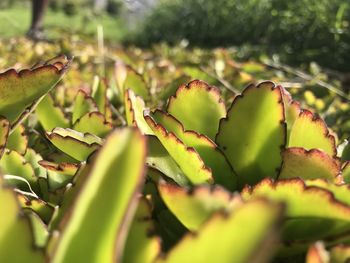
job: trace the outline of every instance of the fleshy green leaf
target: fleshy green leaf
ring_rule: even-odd
[[[74,101],[74,105],[72,113],[72,122],[74,125],[76,121],[86,114],[92,112],[98,111],[98,109],[96,104],[92,97],[89,96],[85,91],[81,90],[79,90],[76,96]]]
[[[150,116],[145,116],[146,121],[162,144],[181,169],[192,184],[201,184],[213,181],[211,170],[207,168],[197,152],[192,148],[187,146],[171,132],[169,133],[161,124],[157,124]]]
[[[186,262],[189,260],[196,263],[205,262],[217,262],[218,260],[222,263],[228,262],[235,262],[239,263],[250,262],[269,262],[273,252],[274,248],[273,244],[276,239],[276,229],[280,226],[279,222],[281,218],[282,210],[281,206],[267,201],[259,200],[244,204],[233,211],[229,215],[215,214],[200,230],[196,235],[188,234],[163,258],[156,262]]]
[[[9,135],[6,148],[11,149],[9,150],[14,150],[23,155],[26,153],[28,143],[28,139],[25,133],[25,128],[23,125],[19,125],[13,130],[12,130],[10,135]]]
[[[213,140],[214,140],[219,127],[219,122],[221,118],[225,117],[226,113],[225,105],[217,88],[210,86],[204,82],[197,80],[195,80],[185,85],[180,86],[175,95],[170,98],[167,108],[167,111],[180,121],[186,130],[193,130],[199,133],[206,135]]]
[[[151,116],[156,122],[162,125],[169,132],[173,133],[188,147],[192,147],[196,150],[207,167],[211,169],[212,173],[215,183],[220,184],[224,186],[228,189],[232,191],[237,190],[237,178],[233,171],[232,167],[230,165],[220,149],[218,148],[216,144],[207,137],[201,134],[199,134],[193,131],[185,131],[183,126],[177,119],[170,115],[158,110],[156,110]]]
[[[283,162],[280,174],[279,175],[279,179],[285,179],[299,177],[305,180],[310,179],[315,179],[319,178],[328,180],[333,183],[337,178],[340,173],[340,160],[334,159],[324,152],[316,149],[310,150],[309,151],[302,148],[293,147],[285,150],[282,155],[283,157]]]
[[[79,161],[85,161],[89,155],[100,147],[103,141],[98,137],[94,135],[87,133],[84,134],[70,129],[55,128],[52,132],[47,132],[46,135],[47,137],[53,145],[63,152]]]
[[[136,96],[134,92],[130,89],[128,89],[125,93],[124,104],[125,102],[125,108],[126,120],[129,126],[135,126],[139,128],[143,134],[154,135],[153,131],[152,130],[146,122],[144,118],[144,111],[146,110],[144,101],[143,100],[140,96]]]
[[[35,111],[42,126],[43,126],[44,130],[48,130],[50,131],[56,127],[67,128],[69,127],[69,121],[66,117],[62,109],[57,105],[55,103],[51,95],[49,93],[48,95],[44,97],[38,105]]]
[[[93,134],[100,137],[105,137],[108,133],[112,131],[113,127],[112,123],[107,122],[103,114],[102,114],[98,112],[90,112],[88,113],[87,113],[77,120],[73,126],[73,129],[80,132]]]
[[[190,230],[195,231],[199,230],[203,223],[211,217],[216,211],[224,211],[229,212],[236,206],[241,204],[241,200],[237,195],[235,199],[229,192],[219,187],[210,188],[207,186],[199,186],[190,191],[190,192],[185,189],[174,185],[161,183],[158,188],[161,196],[163,200],[172,213],[178,218],[180,222]]]
[[[43,253],[35,249],[34,248],[33,236],[30,227],[30,223],[28,218],[24,216],[17,202],[15,195],[11,189],[6,189],[3,187],[2,178],[0,178],[0,214],[2,215],[0,218],[0,242],[1,246],[0,253],[0,262],[26,262],[31,263],[44,262],[44,258]]]
[[[301,179],[293,179],[281,180],[274,183],[268,178],[262,181],[253,188],[247,187],[241,193],[243,200],[247,200],[264,197],[274,201],[285,202],[287,206],[286,212],[287,220],[284,226],[282,237],[283,241],[289,242],[301,240],[306,244],[320,239],[326,240],[335,238],[345,232],[350,230],[350,207],[334,198],[333,194],[329,191],[318,187],[307,187]]]
[[[100,80],[97,77],[95,88],[92,92],[92,96],[98,108],[98,111],[102,113],[105,117],[108,122],[112,121],[111,117],[112,113],[110,107],[109,101],[107,97],[107,84],[105,80],[104,79]]]
[[[152,220],[151,208],[149,204],[146,199],[140,199],[139,204],[129,231],[128,236],[123,254],[122,262],[127,263],[133,263],[138,262],[149,263],[153,262],[160,252],[161,246],[160,242],[160,238],[154,235],[155,229],[154,224]]]
[[[49,236],[49,232],[47,226],[41,219],[38,215],[34,213],[29,211],[27,214],[31,222],[31,226],[33,231],[34,241],[36,247],[44,249],[47,243]]]
[[[120,81],[121,82],[117,84],[122,84],[121,88],[119,87],[122,92],[123,97],[125,92],[128,88],[129,89],[133,90],[136,95],[140,96],[145,99],[149,99],[149,89],[147,84],[145,80],[141,74],[140,74],[135,70],[129,66],[126,66],[125,71],[126,69],[127,73],[126,78],[124,82]]]
[[[317,117],[307,110],[303,110],[298,117],[295,122],[290,133],[288,147],[302,147],[308,150],[315,149],[320,149],[324,151],[331,156],[336,156],[336,151],[335,138],[330,134],[326,124],[323,120]]]
[[[33,167],[36,177],[40,178],[46,178],[46,169],[45,169],[39,165],[39,163],[42,159],[42,157],[32,149],[30,148],[28,148],[25,155],[24,156],[25,160]]]
[[[247,87],[242,94],[236,97],[233,102],[231,107],[228,111],[227,118],[220,121],[220,129],[216,139],[217,144],[224,152],[238,176],[238,183],[241,188],[245,183],[254,184],[266,177],[276,177],[277,169],[281,166],[282,158],[280,152],[285,145],[286,127],[284,120],[284,109],[280,87],[276,86],[271,82],[263,82],[256,86],[252,85]]]
[[[146,139],[135,129],[115,130],[108,138],[102,148],[97,154],[91,170],[87,176],[86,181],[65,220],[66,224],[61,230],[62,231],[58,246],[51,258],[53,262],[68,262],[81,261],[106,262],[119,261],[123,250],[127,232],[129,225],[129,218],[132,218],[136,208],[137,196],[141,189],[144,176],[144,164],[146,156]]]
[[[13,124],[19,117],[23,113],[25,109],[51,90],[59,81],[71,63],[71,59],[67,59],[65,56],[61,56],[45,63],[41,66],[36,67],[32,69],[25,69],[18,72],[16,70],[12,69],[0,74],[0,115],[4,116]]]
[[[178,184],[182,186],[188,185],[189,181],[182,171],[161,143],[156,136],[148,136],[148,153],[146,161],[147,165],[162,172],[165,175],[172,179]]]

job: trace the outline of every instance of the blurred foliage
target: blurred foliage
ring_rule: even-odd
[[[350,27],[349,23],[350,17],[350,3],[346,0],[298,0],[294,1],[280,0],[249,0],[245,1],[233,0],[218,0],[214,1],[198,0],[162,0],[141,26],[135,40],[140,44],[147,45],[156,42],[165,41],[172,44],[177,43],[183,39],[187,39],[190,44],[209,47],[239,45],[246,44],[259,46],[259,51],[264,51],[281,54],[282,59],[291,63],[298,63],[316,61],[325,67],[338,69],[345,71],[350,71]]]
[[[346,89],[335,75],[329,74],[321,67],[315,63],[310,63],[302,70],[285,66],[261,53],[259,60],[243,59],[243,50],[218,48],[214,49],[189,48],[179,45],[172,47],[165,44],[156,45],[149,49],[142,49],[135,47],[123,47],[107,43],[102,50],[92,41],[84,37],[76,35],[69,36],[67,33],[61,32],[65,37],[55,44],[47,43],[33,43],[24,38],[9,39],[0,41],[0,68],[5,69],[13,64],[17,68],[22,68],[30,65],[44,57],[52,57],[60,53],[76,56],[70,71],[54,95],[59,97],[66,96],[64,100],[60,99],[62,104],[70,104],[79,89],[89,90],[95,74],[110,79],[110,85],[115,86],[114,73],[115,63],[122,60],[137,71],[150,89],[149,105],[164,104],[166,99],[175,92],[179,85],[187,82],[192,79],[200,79],[218,87],[229,102],[233,99],[233,94],[240,92],[246,85],[268,79],[281,84],[291,92],[294,98],[302,102],[302,107],[307,109],[316,110],[327,123],[338,135],[340,139],[350,138],[350,123],[348,117],[350,113],[349,104],[349,96]],[[122,103],[123,98],[114,95],[109,98],[113,101],[117,101],[118,105]]]

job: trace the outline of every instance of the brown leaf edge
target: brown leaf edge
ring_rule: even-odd
[[[283,223],[283,216],[285,213],[285,205],[282,203],[277,203],[269,200],[265,198],[257,198],[253,200],[246,203],[253,202],[259,202],[271,205],[277,206],[279,211],[277,215],[278,217],[275,224],[271,227],[267,236],[267,240],[266,240],[256,247],[256,251],[252,253],[251,259],[247,262],[256,262],[259,257],[263,257],[263,256],[270,251],[266,250],[271,247],[278,239],[279,233]],[[166,254],[162,253],[158,258],[162,261],[166,261],[169,256],[175,249],[188,240],[193,240],[197,239],[200,234],[201,233],[189,232]],[[223,220],[227,220],[230,215],[230,213],[221,210],[213,214],[201,227],[201,229],[206,229],[207,225],[214,224]],[[242,206],[237,208],[238,209],[234,211],[235,213],[239,210],[245,205],[243,204]]]
[[[80,168],[81,164],[79,163],[65,163],[67,162],[60,163],[56,163],[45,160],[42,160],[38,161],[38,163],[39,165],[48,170],[49,170],[57,172],[63,172],[67,170],[68,169],[74,169],[78,170]]]
[[[208,167],[207,167],[202,159],[196,150],[192,147],[188,147],[172,132],[168,132],[161,124],[157,123],[156,122],[151,116],[148,115],[144,116],[144,117],[149,126],[153,129],[157,130],[165,137],[172,141],[176,144],[180,145],[184,150],[194,155],[201,165],[201,169],[207,171],[211,176],[207,179],[209,183],[214,183],[212,175],[212,170]]]
[[[337,200],[332,192],[324,188],[315,186],[307,186],[303,180],[299,178],[284,179],[275,181],[270,178],[265,178],[253,187],[248,185],[245,186],[241,192],[241,195],[252,195],[256,189],[264,186],[265,185],[269,186],[270,188],[274,190],[280,186],[285,185],[292,185],[290,184],[296,185],[300,188],[301,192],[305,192],[317,194],[323,196],[328,202],[336,207],[341,210],[344,211],[350,215],[350,206],[339,200]],[[340,233],[335,236],[330,236],[323,239],[326,242],[330,242],[338,239],[344,236],[349,236],[350,230],[345,233]],[[304,243],[301,241],[297,243]]]
[[[154,110],[156,111],[151,112],[151,117],[155,115],[162,115],[172,120],[176,126],[177,125],[180,128],[181,132],[185,134],[185,136],[189,136],[194,137],[203,141],[211,148],[216,152],[222,156],[225,160],[229,168],[231,173],[235,176],[237,176],[237,175],[233,167],[229,161],[227,157],[221,149],[217,146],[215,142],[213,142],[210,138],[205,135],[201,134],[196,131],[192,130],[185,130],[185,129],[182,123],[172,115],[170,113],[163,111],[159,109]],[[176,134],[175,135],[177,138]]]
[[[101,146],[102,145],[96,142],[90,144],[72,137],[68,135],[67,136],[63,136],[54,132],[45,132],[45,135],[50,142],[56,138],[63,140],[69,140],[82,145],[88,148],[96,150],[100,148]],[[90,134],[91,133],[83,133],[85,138],[85,136],[86,134]],[[56,145],[55,148],[57,148]]]
[[[267,85],[268,86],[270,87],[271,91],[275,92],[277,93],[279,98],[278,103],[282,105],[281,109],[282,109],[281,113],[280,124],[281,125],[284,132],[284,137],[283,142],[280,146],[281,151],[285,149],[287,140],[287,125],[285,119],[285,113],[284,104],[283,100],[282,93],[280,86],[276,86],[274,82],[268,81],[263,81],[257,85],[251,84],[249,85],[243,90],[241,94],[236,96],[227,112],[227,116],[226,117],[221,119],[219,125],[218,133],[216,134],[215,141],[219,147],[221,146],[217,143],[218,137],[224,124],[225,123],[229,122],[230,117],[229,119],[230,112],[234,109],[237,102],[238,101],[242,100],[246,94],[250,92],[254,89],[258,89],[263,87]]]
[[[305,109],[302,109],[299,115],[299,119],[301,117],[305,117],[311,121],[312,122],[318,125],[322,131],[323,134],[325,138],[329,140],[329,141],[332,145],[332,148],[333,152],[332,157],[336,157],[337,153],[336,143],[335,138],[330,132],[324,120],[317,114]]]
[[[197,89],[204,89],[210,94],[214,97],[220,107],[223,107],[224,111],[226,111],[226,107],[224,102],[221,96],[220,90],[216,87],[215,86],[211,86],[205,82],[197,79],[193,80],[186,84],[180,85],[180,86],[176,91],[175,95],[172,95],[168,100],[166,108],[166,111],[169,111],[169,109],[174,102],[178,97],[184,90]]]
[[[285,155],[289,153],[300,155],[316,157],[332,166],[332,173],[334,176],[334,178],[337,182],[337,176],[338,178],[341,174],[341,162],[340,158],[336,157],[332,157],[323,151],[318,149],[314,149],[306,150],[305,148],[299,147],[289,147],[282,151],[282,163],[280,171],[277,177],[277,179],[279,179],[280,174],[285,166],[284,159]]]
[[[92,111],[94,112],[89,112],[85,114],[84,115],[77,119],[73,126],[73,128],[80,123],[83,117],[87,116],[89,118],[94,118],[92,117],[96,116],[98,120],[99,119],[101,120],[101,124],[102,124],[107,128],[111,130],[114,128],[113,124],[107,121],[105,117],[105,115],[98,111]]]

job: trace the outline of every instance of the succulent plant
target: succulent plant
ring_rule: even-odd
[[[199,80],[194,80],[179,87],[163,109],[154,107],[156,99],[151,97],[143,77],[130,67],[119,63],[116,68],[116,86],[114,90],[103,81],[97,81],[90,92],[79,90],[70,104],[58,103],[56,97],[48,94],[69,67],[70,59],[61,56],[18,73],[13,70],[0,74],[1,113],[0,140],[2,156],[0,162],[0,209],[2,226],[0,230],[0,262],[7,262],[113,262],[287,262],[291,261],[322,262],[344,262],[349,259],[350,221],[350,162],[348,145],[341,151],[337,149],[336,138],[323,120],[314,113],[301,107],[282,86],[269,81],[249,86],[233,99],[230,108],[226,109],[227,102],[217,88]],[[123,117],[108,97],[108,91],[114,92],[114,99],[123,104]],[[118,118],[127,120],[124,125]]]

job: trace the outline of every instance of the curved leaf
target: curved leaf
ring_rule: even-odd
[[[203,135],[193,131],[185,131],[181,123],[175,118],[171,115],[163,112],[159,110],[157,110],[150,115],[156,122],[162,125],[169,132],[173,133],[188,147],[192,147],[196,150],[207,167],[211,169],[213,178],[216,184],[220,184],[230,190],[233,191],[237,189],[237,178],[233,171],[231,166],[221,151],[214,142],[213,142],[207,137]]]
[[[161,124],[157,124],[150,116],[145,116],[146,121],[153,131],[170,155],[175,161],[181,169],[192,184],[201,184],[213,181],[211,170],[207,168],[197,152],[192,148],[188,147],[171,132],[168,132]]]
[[[282,92],[282,96],[284,104],[285,119],[287,126],[287,145],[290,135],[290,133],[295,121],[298,117],[301,111],[300,103],[294,100],[293,100],[291,95],[284,87],[280,86],[280,88]]]
[[[80,261],[109,262],[120,260],[123,250],[130,219],[133,215],[135,211],[137,203],[137,196],[141,188],[144,177],[144,164],[146,156],[146,140],[137,130],[132,129],[115,130],[107,139],[104,145],[97,154],[95,160],[83,186],[74,203],[64,221],[66,224],[61,226],[62,231],[58,246],[51,257],[53,262],[68,262]]]
[[[310,179],[318,179],[316,178],[326,179],[332,182],[336,181],[337,177],[340,173],[340,161],[331,157],[324,152],[316,149],[310,150],[309,151],[302,148],[292,147],[294,148],[288,148],[282,153],[283,158],[283,162],[280,174],[279,175],[279,179],[285,179],[299,177],[305,180]]]
[[[200,230],[196,235],[190,234],[186,235],[164,258],[155,262],[186,262],[189,260],[194,263],[207,262],[217,262],[218,260],[223,263],[228,263],[235,262],[239,263],[250,262],[269,262],[274,250],[274,242],[276,241],[277,231],[280,225],[281,216],[283,211],[282,206],[262,200],[255,200],[244,204],[225,216],[221,214],[215,214]]]
[[[222,188],[218,187],[210,188],[207,186],[199,186],[190,191],[188,191],[184,188],[169,184],[161,183],[158,187],[161,196],[163,200],[172,213],[178,218],[180,222],[190,230],[195,231],[199,230],[203,223],[213,215],[216,211],[224,211],[229,212],[235,207],[241,204],[241,200],[238,196],[234,196]]]
[[[194,80],[186,85],[181,85],[174,96],[170,97],[167,107],[167,111],[182,123],[185,130],[193,130],[202,134],[206,135],[214,141],[215,136],[218,131],[219,123],[221,118],[225,117],[226,113],[225,105],[220,96],[219,90],[214,87],[210,86],[204,82],[198,80]]]
[[[245,183],[254,184],[266,177],[275,177],[282,162],[280,151],[285,147],[286,129],[284,114],[284,107],[280,88],[275,86],[272,82],[263,82],[256,86],[252,85],[247,87],[242,94],[236,97],[233,102],[231,107],[228,111],[227,117],[220,122],[220,128],[216,140],[217,144],[224,152],[238,176],[238,183],[241,188]]]
[[[12,69],[0,74],[0,114],[6,117],[11,123],[15,122],[25,109],[41,97],[47,93],[56,85],[70,65],[71,59],[65,57],[65,56],[61,56],[45,63],[41,66],[35,67],[32,69],[25,69],[18,72],[16,70]]]
[[[70,129],[55,128],[52,132],[46,132],[46,136],[50,141],[53,145],[63,152],[77,160],[82,161],[86,160],[89,155],[100,147],[103,141],[98,137],[88,133],[84,134]]]
[[[324,121],[307,110],[303,110],[299,115],[294,124],[290,133],[288,147],[302,147],[308,150],[315,149],[320,149],[324,151],[331,156],[336,156],[336,151],[335,138],[330,134],[328,129]]]
[[[307,187],[301,179],[293,179],[281,180],[274,183],[268,178],[262,181],[253,188],[247,187],[242,191],[242,198],[245,200],[264,197],[274,201],[284,202],[287,204],[286,209],[287,220],[284,226],[283,233],[283,241],[289,242],[296,241],[306,244],[322,239],[324,240],[337,238],[340,235],[350,230],[350,207],[336,199],[330,191],[317,187]]]

